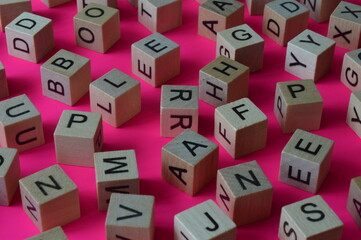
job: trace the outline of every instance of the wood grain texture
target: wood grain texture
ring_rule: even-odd
[[[56,7],[60,5],[64,4],[71,1],[72,0],[39,0],[42,2],[48,7],[51,8]]]
[[[0,147],[0,206],[9,206],[17,189],[19,184],[18,182],[20,178],[21,174],[19,157],[17,149],[10,148]]]
[[[346,122],[355,133],[361,138],[361,93],[360,91],[358,92],[354,92],[351,94],[349,104],[347,113]]]
[[[351,179],[350,184],[349,192],[348,194],[347,209],[356,223],[359,228],[361,229],[361,177],[356,177]]]
[[[250,15],[252,16],[259,15],[263,15],[264,11],[264,8],[266,4],[275,0],[246,0],[246,2],[248,9]]]
[[[353,92],[361,91],[361,85],[359,81],[359,78],[361,81],[361,49],[357,49],[346,53],[344,56],[341,73],[341,82],[348,88]]]
[[[31,1],[32,0],[2,0],[0,3],[0,30],[4,32],[5,28],[5,26],[9,24],[12,21],[19,15],[24,12],[32,12]]]
[[[118,7],[117,0],[78,0],[76,1],[77,5],[77,11],[79,12],[89,4],[92,3],[94,3],[110,7],[117,9]]]
[[[37,235],[26,239],[24,240],[68,240],[68,239],[61,227],[57,227],[53,228]]]
[[[320,23],[325,22],[329,20],[330,16],[335,9],[337,7],[341,0],[300,0],[300,3],[310,10],[310,17],[316,21],[318,23]]]
[[[0,99],[3,98],[5,98],[9,96],[9,92],[7,80],[6,75],[6,71],[4,67],[4,66],[0,60]]]

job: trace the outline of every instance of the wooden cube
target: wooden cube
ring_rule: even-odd
[[[220,56],[200,70],[199,79],[199,98],[211,105],[217,107],[222,105],[248,96],[249,74],[249,67],[223,56]]]
[[[4,67],[1,61],[0,62],[0,99],[3,98],[8,97],[9,95],[8,85],[6,77],[6,72]]]
[[[349,191],[348,195],[347,208],[347,209],[358,226],[361,230],[361,177],[356,177],[352,179],[351,179]]]
[[[62,169],[59,165],[54,165],[21,179],[19,182],[23,209],[40,231],[45,231],[58,226],[64,225],[77,219],[80,217],[80,212],[78,188]]]
[[[336,41],[336,46],[338,46],[350,50],[355,50],[361,47],[361,5],[358,5],[343,1],[341,1],[337,7],[332,13],[330,18],[327,37],[328,37]]]
[[[250,68],[250,72],[254,72],[259,70],[263,68],[264,45],[264,40],[253,30],[246,24],[238,26],[221,31],[217,33],[216,56],[224,56],[243,64]]]
[[[45,140],[44,139],[43,127],[40,113],[25,94],[19,96],[8,99],[0,102],[0,144],[5,147],[14,148],[18,149],[21,152],[26,150],[31,149],[44,144]]]
[[[334,141],[308,132],[298,129],[294,133],[286,145],[282,152],[281,159],[279,177],[279,181],[306,191],[316,194],[327,175],[331,164]]]
[[[216,42],[217,32],[233,27],[240,25],[244,23],[244,4],[234,0],[219,0],[221,1],[208,0],[199,7],[198,24],[198,34]]]
[[[361,91],[357,92],[355,92],[351,94],[349,103],[346,121],[347,123],[354,132],[361,138]]]
[[[174,240],[182,240],[186,239],[199,240],[236,240],[236,226],[234,222],[227,216],[223,213],[221,209],[212,200],[208,200],[204,202],[175,215],[174,222]]]
[[[249,13],[251,16],[258,15],[263,15],[264,11],[264,8],[266,4],[275,0],[246,0],[246,2],[248,9]]]
[[[164,180],[181,190],[192,196],[198,192],[215,177],[218,166],[218,146],[206,138],[191,130],[186,130],[162,148],[162,176]]]
[[[293,239],[302,240],[312,240],[316,239],[321,240],[341,240],[342,236],[343,226],[342,222],[320,195],[318,195],[283,207],[281,215],[278,236],[279,240],[289,240]]]
[[[343,63],[341,73],[341,82],[353,92],[361,91],[361,84],[359,84],[359,79],[361,79],[361,49],[358,49],[353,51],[347,52],[344,56]]]
[[[217,140],[233,158],[237,159],[245,155],[264,148],[266,144],[267,134],[268,118],[256,105],[247,98],[242,98],[242,99],[226,104],[215,109],[215,116],[214,135]]]
[[[61,49],[43,64],[40,69],[42,84],[42,90],[44,95],[50,98],[61,102],[71,106],[75,104],[88,92],[91,79],[90,59],[89,59],[65,50]]]
[[[102,114],[102,119],[114,127],[118,127],[125,123],[136,115],[141,111],[141,97],[140,82],[122,72],[117,69],[113,69],[90,84],[89,93],[90,91],[90,100],[91,110],[94,112],[98,112]]]
[[[277,0],[266,4],[264,10],[263,22],[262,27],[262,32],[273,40],[277,43],[282,46],[286,46],[288,42],[302,32],[307,29],[308,23],[309,14],[309,10],[301,4],[295,0]]]
[[[108,208],[109,200],[112,193],[122,193],[139,194],[139,179],[138,170],[135,152],[134,150],[123,150],[121,151],[117,151],[99,152],[94,154],[96,177],[97,190],[98,202],[98,210],[102,211],[106,211]]]
[[[143,25],[150,31],[154,33],[154,32],[163,33],[176,28],[182,25],[182,0],[138,0],[138,21]]]
[[[170,79],[178,75],[180,71],[180,46],[176,43],[162,35],[163,34],[155,33],[139,41],[134,43],[133,43],[131,47],[132,67],[132,72],[139,77],[154,87],[158,87]]]
[[[19,158],[17,149],[0,147],[0,206],[9,206],[18,187],[18,182],[20,178],[21,174]]]
[[[108,51],[120,38],[120,19],[119,10],[114,8],[101,5],[93,3],[90,3],[76,15],[74,17],[74,24],[76,43],[77,45],[97,52],[104,53]]]
[[[300,3],[310,10],[310,17],[314,19],[316,22],[320,23],[325,22],[329,20],[330,16],[335,9],[337,7],[341,0],[300,0]]]
[[[262,220],[270,216],[271,214],[273,191],[273,187],[264,173],[256,161],[252,161],[245,163],[236,165],[218,170],[217,181],[216,200],[220,207],[236,224],[238,226]]]
[[[322,115],[323,104],[323,100],[313,80],[307,79],[309,80],[303,80],[282,82],[278,82],[276,86],[276,91],[274,105],[274,112],[284,134],[285,133],[293,133],[296,129],[311,130],[318,130],[320,127]]]
[[[101,151],[103,143],[103,135],[101,118],[101,114],[97,113],[78,111],[64,110],[61,116],[54,133],[54,139],[57,163],[72,165],[90,167],[94,167],[94,153]]]
[[[70,0],[41,0],[41,2],[43,2],[47,7],[52,8],[66,3],[72,1]]]
[[[106,229],[106,239],[110,240],[127,239],[152,240],[154,235],[154,207],[155,201],[154,197],[155,196],[112,193],[105,223]]]
[[[24,12],[31,12],[32,10],[31,4],[31,0],[2,0],[0,3],[0,30],[4,32],[5,28],[6,24],[7,25],[12,21],[19,15]]]
[[[61,227],[60,228],[59,226],[52,229],[46,231],[35,236],[25,239],[26,240],[68,240],[68,239]]]
[[[164,137],[174,137],[180,134],[185,129],[191,129],[196,132],[198,131],[198,113],[199,109],[198,102],[198,86],[171,85],[163,85],[161,93],[161,110],[160,131],[160,135]]]
[[[17,17],[10,23],[7,25],[5,29],[7,46],[9,55],[26,60],[32,62],[37,63],[54,48],[54,40],[53,27],[52,20],[41,16],[26,12],[24,12]]]
[[[94,3],[110,7],[117,9],[118,7],[117,0],[77,0],[77,11],[79,12],[89,4],[92,3]]]
[[[285,65],[285,71],[286,71],[302,79],[312,79],[316,82],[331,70],[332,64],[335,47],[335,41],[334,41],[319,34],[310,30],[305,30],[290,41],[289,41],[287,45],[287,49]]]

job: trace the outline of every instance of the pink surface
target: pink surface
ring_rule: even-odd
[[[118,1],[121,15],[121,40],[104,55],[76,46],[73,31],[73,17],[76,13],[76,5],[74,1],[50,10],[38,0],[33,0],[33,12],[52,19],[54,23],[56,47],[41,63],[35,64],[7,55],[5,37],[4,33],[0,33],[0,58],[6,69],[11,97],[26,93],[41,113],[44,125],[46,144],[20,154],[21,168],[23,177],[43,169],[56,163],[53,136],[56,125],[63,110],[68,109],[90,111],[88,94],[73,107],[57,102],[42,95],[39,67],[42,63],[60,49],[64,48],[91,59],[93,81],[115,67],[139,80],[131,71],[130,44],[151,34],[147,29],[137,22],[137,11],[125,0]],[[208,199],[215,199],[215,179],[194,197],[189,196],[170,185],[161,179],[161,148],[172,139],[159,136],[160,88],[154,88],[140,79],[142,92],[142,112],[117,130],[104,122],[104,151],[127,149],[135,149],[137,156],[141,181],[141,193],[156,196],[155,219],[156,230],[155,239],[173,239],[173,223],[174,215]],[[282,134],[273,112],[273,105],[276,82],[295,80],[299,79],[283,71],[286,48],[278,45],[261,33],[262,17],[249,15],[245,9],[245,22],[249,25],[265,39],[265,62],[263,71],[252,74],[250,78],[250,98],[269,118],[268,142],[266,148],[235,161],[220,145],[219,168],[225,167],[256,159],[274,186],[274,198],[272,216],[266,220],[238,228],[237,239],[277,239],[281,207],[314,195],[279,182],[278,175],[281,151],[292,134]],[[319,192],[345,224],[343,239],[361,239],[361,233],[345,208],[350,179],[361,175],[360,150],[361,140],[345,123],[346,115],[350,92],[340,81],[340,74],[343,57],[347,50],[336,47],[332,71],[316,84],[324,100],[324,113],[320,130],[313,132],[322,136],[335,140],[335,145],[331,170]],[[166,33],[165,36],[181,45],[181,74],[167,83],[171,84],[197,85],[199,70],[215,58],[215,43],[197,35],[197,16],[199,4],[194,0],[183,0],[183,26]],[[97,204],[94,169],[63,165],[61,166],[79,188],[81,207],[81,218],[63,227],[69,239],[105,239],[105,222],[106,212],[97,211]],[[0,206],[0,239],[22,239],[38,234],[39,231],[22,209],[19,190],[10,207]],[[213,131],[213,123],[214,107],[200,101],[200,124],[199,133],[215,142]],[[326,36],[328,23],[318,24],[310,19],[308,28]],[[354,4],[360,0],[352,0]]]

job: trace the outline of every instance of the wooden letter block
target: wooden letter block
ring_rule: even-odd
[[[341,1],[337,7],[331,15],[328,29],[328,33],[327,37],[328,37],[336,41],[336,45],[343,48],[350,50],[355,50],[361,47],[361,5],[354,4],[343,1]]]
[[[244,4],[234,0],[222,0],[218,1],[214,0],[208,0],[203,4],[199,7],[198,24],[198,34],[216,42],[217,32],[233,27],[240,25],[244,23]]]
[[[117,9],[118,7],[117,0],[77,0],[77,11],[79,12],[89,4],[92,3],[94,3],[110,7]]]
[[[311,130],[318,130],[320,127],[322,115],[323,104],[323,100],[313,80],[307,79],[309,80],[304,80],[281,82],[277,82],[274,106],[274,112],[279,123],[282,129],[283,133],[293,133],[296,129]]]
[[[42,2],[48,7],[51,8],[64,4],[71,1],[72,0],[39,0]]]
[[[226,150],[232,157],[236,159],[265,147],[267,138],[267,134],[268,118],[256,105],[247,98],[243,98],[216,108],[215,113],[215,118],[214,135],[217,140]]]
[[[199,81],[199,98],[211,105],[217,107],[222,105],[248,96],[249,76],[250,72],[248,67],[235,61],[223,56],[219,56],[219,57],[204,67],[200,70]]]
[[[348,197],[347,208],[352,217],[355,221],[359,228],[361,229],[361,177],[357,177],[352,179],[351,180]]]
[[[98,112],[102,114],[102,119],[114,127],[118,127],[120,126],[136,115],[141,111],[141,97],[140,84],[138,81],[122,72],[117,69],[113,69],[95,81],[90,84],[89,93],[90,91],[90,100],[91,110],[94,112]]]
[[[277,43],[282,46],[286,46],[288,42],[302,32],[307,29],[308,23],[309,14],[309,10],[301,4],[294,0],[277,0],[266,4],[264,10],[264,15],[263,19],[262,32],[273,40]]]
[[[294,133],[282,152],[280,167],[279,180],[287,184],[312,193],[316,194],[327,175],[331,164],[334,141],[308,132],[298,129]]]
[[[341,0],[300,0],[300,3],[310,10],[310,17],[314,19],[316,22],[320,23],[325,22],[329,20],[330,16],[335,9],[337,7]]]
[[[357,92],[355,92],[351,94],[349,103],[346,121],[347,123],[354,132],[361,138],[361,91]]]
[[[131,47],[132,67],[132,72],[139,77],[154,87],[158,87],[168,80],[178,75],[180,71],[180,46],[176,43],[167,38],[161,34],[155,33],[137,42],[133,43]]]
[[[342,240],[343,223],[323,199],[321,196],[318,195],[286,206],[285,205],[282,209],[279,229],[278,236],[280,240],[295,240],[293,239],[302,240]]]
[[[198,113],[199,109],[198,104],[198,86],[166,85],[163,84],[161,94],[161,106],[160,135],[164,137],[174,137],[179,135],[185,129],[191,129],[196,132],[198,131]]]
[[[12,199],[18,187],[18,182],[21,175],[19,158],[17,149],[8,148],[0,147],[0,206],[9,206]]]
[[[246,24],[238,26],[221,31],[217,33],[217,37],[216,56],[225,56],[229,58],[245,65],[250,68],[250,72],[254,72],[260,70],[263,66],[264,44],[264,40],[254,31]]]
[[[54,133],[54,138],[57,162],[62,164],[66,164],[79,166],[94,167],[94,153],[101,151],[103,143],[103,135],[101,119],[101,114],[97,113],[78,111],[64,110],[61,116]]]
[[[186,130],[162,148],[162,176],[164,180],[181,190],[192,196],[198,192],[208,183],[215,178],[218,166],[218,146],[204,137],[191,130]]]
[[[236,240],[236,227],[235,223],[224,214],[220,208],[216,205],[214,201],[210,200],[204,202],[175,215],[174,222],[174,229],[175,233],[174,240],[182,240],[186,239],[193,240]]]
[[[152,240],[154,235],[154,197],[155,196],[112,193],[106,219],[106,239],[109,240],[127,239],[140,240]]]
[[[42,88],[44,96],[46,96],[50,98],[61,102],[71,106],[73,105],[88,92],[91,79],[90,59],[89,59],[73,53],[62,49],[60,50],[43,64],[40,69],[42,82]]]
[[[163,33],[181,26],[182,22],[182,0],[138,0],[138,21],[143,25],[150,31],[154,33],[154,32]]]
[[[76,42],[77,45],[97,52],[104,53],[114,45],[120,38],[120,19],[119,10],[114,8],[92,3],[88,5],[76,15],[74,17],[74,23]]]
[[[32,62],[37,63],[47,54],[54,48],[54,40],[53,27],[52,20],[41,16],[26,12],[24,12],[17,17],[10,23],[6,27],[5,29],[7,46],[9,55],[26,60]]]
[[[68,239],[61,227],[55,227],[55,228],[48,230],[42,233],[32,237],[25,239],[26,240],[68,240]]]
[[[98,201],[98,210],[103,211],[107,211],[111,193],[122,193],[139,194],[139,179],[138,170],[135,152],[134,150],[123,150],[121,151],[99,152],[94,154],[95,165],[96,175],[97,191]]]
[[[275,0],[246,0],[246,2],[248,9],[249,13],[251,16],[258,15],[263,15],[264,11],[264,8],[266,4]]]
[[[6,77],[6,72],[4,67],[1,61],[0,62],[0,99],[3,98],[8,97],[9,95],[8,85]]]
[[[319,34],[309,30],[305,30],[297,36],[287,43],[287,49],[285,65],[285,71],[286,71],[302,79],[312,79],[316,82],[327,73],[330,71],[332,64],[335,47],[335,41],[334,41]]]
[[[216,199],[222,210],[239,226],[265,219],[271,215],[271,211],[273,194],[273,188],[271,184],[256,161],[252,161],[245,163],[236,165],[218,170],[217,179],[217,184]]]
[[[347,52],[344,56],[341,74],[341,82],[353,92],[361,91],[361,84],[359,84],[359,78],[361,81],[361,49],[358,49],[353,51]]]
[[[2,0],[0,3],[0,30],[4,32],[5,28],[6,24],[7,25],[23,12],[31,12],[32,10],[31,4],[31,0]]]
[[[45,231],[58,226],[64,225],[80,217],[80,210],[78,188],[62,169],[56,164],[24,178],[19,181],[20,185],[21,196],[23,209],[40,231]]]
[[[31,149],[44,144],[45,140],[44,139],[43,127],[40,113],[25,94],[19,96],[8,99],[0,102],[0,144],[5,147],[13,148],[17,148],[21,152],[26,150]]]

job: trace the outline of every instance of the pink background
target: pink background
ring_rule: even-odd
[[[105,55],[75,46],[73,17],[76,13],[75,1],[49,10],[40,0],[33,0],[33,13],[53,19],[56,45],[54,50],[37,65],[8,55],[6,48],[5,34],[0,32],[0,59],[6,68],[11,97],[26,93],[42,114],[46,142],[43,146],[21,153],[20,158],[23,177],[43,169],[56,163],[53,136],[56,125],[63,110],[68,109],[90,111],[88,93],[75,106],[71,107],[43,96],[39,69],[42,63],[59,50],[63,48],[91,59],[92,79],[96,79],[115,67],[141,81],[142,101],[142,112],[117,130],[104,122],[104,151],[127,149],[135,149],[140,173],[142,194],[154,195],[156,199],[155,218],[156,231],[154,239],[172,239],[174,215],[208,199],[215,199],[215,179],[193,198],[170,185],[161,179],[161,148],[172,139],[159,136],[160,88],[154,88],[131,73],[130,47],[132,43],[152,34],[137,21],[137,10],[125,0],[118,1],[121,18],[121,39]],[[292,134],[282,134],[273,112],[273,105],[276,82],[295,80],[299,79],[283,70],[285,58],[286,48],[278,45],[261,33],[262,16],[250,16],[245,7],[245,22],[249,25],[265,39],[265,61],[263,70],[252,74],[250,78],[250,99],[269,117],[268,142],[266,148],[235,161],[220,145],[219,168],[225,167],[253,160],[257,160],[274,187],[274,196],[272,216],[266,220],[238,228],[237,235],[239,239],[277,239],[281,207],[314,195],[279,182],[278,175],[281,151]],[[335,140],[335,145],[331,170],[319,192],[345,224],[343,239],[360,239],[361,233],[345,208],[351,178],[361,175],[360,152],[361,140],[345,123],[346,115],[350,92],[340,81],[340,74],[343,57],[347,50],[336,47],[332,71],[318,82],[317,86],[324,100],[324,109],[321,129],[313,132],[322,136]],[[183,26],[168,32],[164,35],[181,45],[181,74],[167,83],[176,85],[198,85],[199,70],[215,58],[215,43],[197,35],[198,3],[194,0],[183,0]],[[81,218],[63,227],[69,239],[105,239],[105,222],[106,212],[98,212],[97,205],[95,178],[95,170],[90,168],[63,165],[61,166],[79,188],[81,208]],[[18,190],[10,207],[0,206],[0,239],[21,239],[36,235],[39,231],[22,209]],[[214,107],[200,101],[199,116],[200,120],[199,133],[215,142],[213,131],[213,123]],[[308,28],[326,36],[328,23],[318,24],[310,18]],[[352,0],[354,4],[360,0]]]

